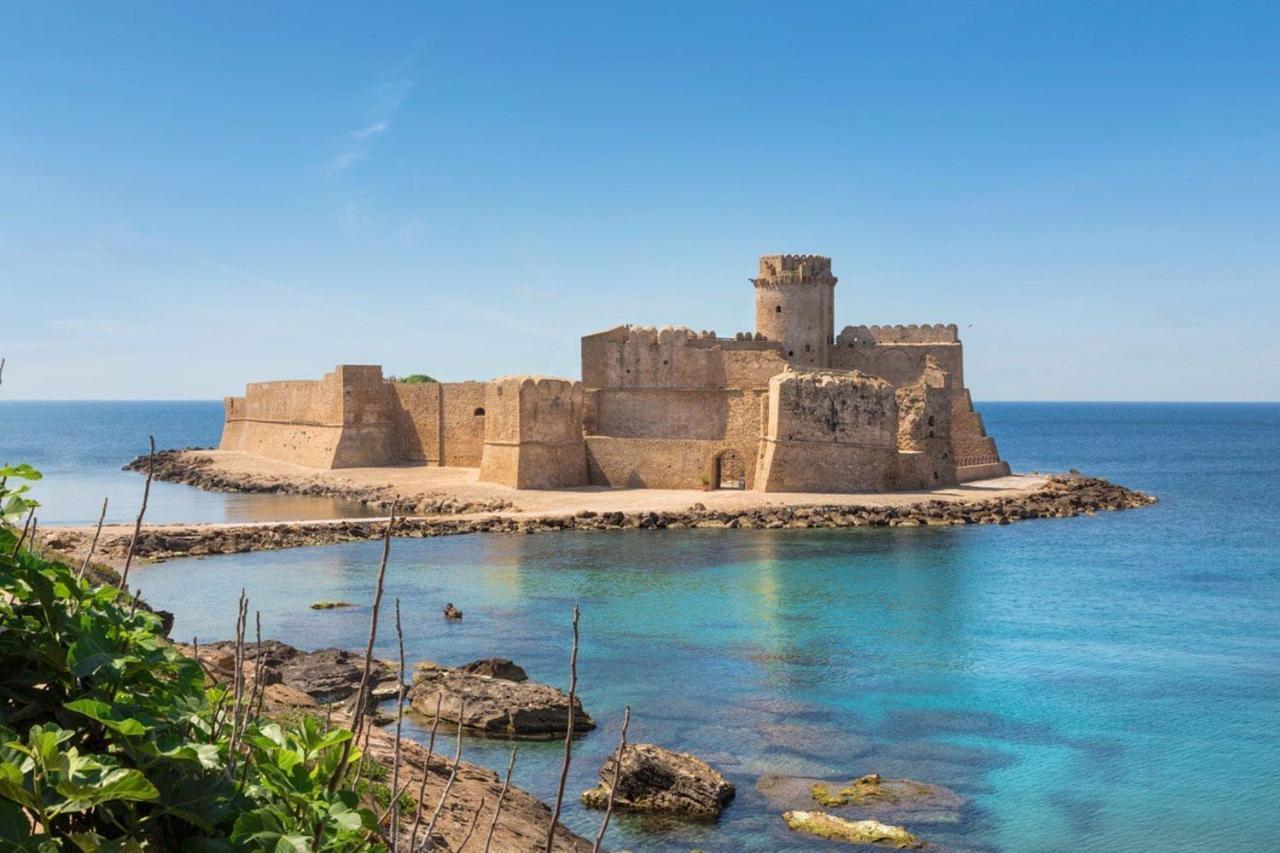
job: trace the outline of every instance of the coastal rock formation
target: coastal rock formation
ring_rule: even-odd
[[[438,706],[441,719],[466,728],[498,735],[521,737],[541,737],[564,736],[568,726],[569,703],[567,694],[553,687],[525,680],[518,681],[425,663],[417,667],[408,699],[414,711],[432,718]],[[580,700],[574,696],[574,732],[585,732],[595,728],[595,723],[583,709]]]
[[[904,827],[885,824],[875,820],[850,821],[839,817],[816,811],[789,811],[784,813],[783,820],[791,830],[804,832],[824,838],[858,844],[878,845],[898,849],[921,849],[927,844]]]
[[[775,529],[952,526],[972,524],[1005,524],[1026,519],[1071,517],[1149,506],[1156,498],[1103,480],[1074,473],[1050,476],[1039,490],[1005,497],[980,500],[931,500],[905,505],[857,506],[846,505],[768,506],[737,510],[691,509],[682,512],[646,511],[628,513],[581,511],[576,514],[529,517],[497,514],[466,518],[407,518],[397,522],[396,536],[420,538],[475,533],[537,533],[570,530],[668,529],[705,528]],[[224,553],[235,553],[382,538],[387,523],[369,519],[345,519],[336,521],[260,523],[236,525],[171,525],[143,527],[135,555],[156,560]],[[122,561],[132,537],[131,526],[103,530],[97,553],[101,559]],[[82,553],[94,531],[65,529],[45,532],[46,546],[70,554]]]
[[[485,658],[468,663],[456,668],[458,671],[483,676],[515,682],[523,682],[529,680],[525,670],[508,659],[500,658]]]
[[[401,838],[406,838],[414,819],[418,794],[429,818],[448,786],[448,797],[438,816],[432,838],[432,849],[459,850],[469,837],[473,846],[481,832],[472,826],[488,827],[496,818],[491,850],[533,853],[544,849],[552,809],[516,786],[505,787],[496,773],[463,760],[459,763],[456,775],[451,773],[451,763],[438,753],[432,758],[425,747],[407,738],[399,741],[401,784],[416,806],[402,811]],[[263,694],[265,713],[295,716],[301,713],[330,718],[331,726],[349,727],[351,718],[338,707],[326,712],[310,695],[268,678]],[[397,740],[388,732],[374,726],[360,741],[363,752],[384,767],[393,766]],[[232,673],[223,665],[228,643],[200,645],[198,656],[210,678],[224,683]],[[553,849],[559,853],[590,853],[592,844],[559,824],[554,834]],[[287,660],[302,653],[283,644],[264,641],[264,659]],[[250,663],[245,665],[246,690],[252,690],[254,666]],[[195,653],[191,646],[178,645],[178,649],[189,656]],[[502,794],[501,810],[494,808]]]
[[[422,515],[447,515],[508,510],[514,507],[510,501],[498,499],[460,501],[448,495],[436,493],[413,495],[399,495],[389,486],[362,487],[335,483],[314,476],[296,476],[290,477],[238,472],[234,474],[223,472],[213,466],[211,457],[200,452],[203,448],[159,450],[155,455],[154,479],[193,486],[211,491],[285,494],[333,498],[363,504],[372,509],[389,510],[397,501],[400,512]],[[121,469],[146,473],[150,458],[143,454],[128,463]]]
[[[302,651],[276,640],[264,640],[261,645],[261,662],[264,683],[281,683],[308,696],[320,705],[349,699],[358,691],[363,670],[363,657],[337,648],[326,648],[311,652]],[[200,647],[202,656],[219,676],[230,677],[234,672],[234,641],[223,641]],[[398,693],[398,679],[393,668],[382,662],[375,662],[371,675],[370,694],[377,698]],[[259,648],[255,642],[247,642],[244,649],[245,669],[250,676],[257,671]]]
[[[614,795],[614,808],[625,810],[659,812],[700,819],[716,818],[734,797],[735,788],[723,775],[695,756],[675,752],[650,744],[628,744],[623,751],[621,772]],[[596,787],[581,793],[582,803],[593,808],[606,808],[616,769],[616,754],[611,754],[599,772],[601,781]]]

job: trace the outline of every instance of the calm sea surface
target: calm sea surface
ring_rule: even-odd
[[[950,786],[967,800],[952,819],[909,824],[944,850],[1280,850],[1280,407],[1276,405],[984,404],[981,410],[1014,470],[1081,470],[1155,493],[1162,501],[1150,509],[996,527],[828,531],[650,531],[400,540],[393,544],[387,595],[403,599],[408,656],[454,664],[491,654],[514,658],[538,681],[566,683],[570,609],[581,605],[580,693],[601,727],[577,743],[569,791],[586,789],[616,740],[624,704],[633,707],[632,738],[698,754],[723,770],[738,787],[738,798],[716,826],[663,827],[624,817],[609,831],[612,845],[640,850],[813,850],[829,845],[790,833],[755,785],[770,773],[844,779],[872,771]],[[262,614],[264,633],[306,647],[363,645],[379,545],[358,544],[179,561],[142,569],[135,577],[148,599],[177,613],[175,637],[228,637],[242,585]],[[221,421],[217,404],[0,404],[0,459],[31,461],[51,474],[39,487],[49,505],[46,522],[92,520],[105,493],[123,520],[134,512],[142,478],[115,471],[155,433],[160,446],[213,444]],[[264,517],[276,513],[281,499],[207,494],[165,485],[152,494],[153,519]],[[559,745],[522,744],[515,779],[543,799],[554,798]],[[467,738],[463,757],[496,768],[505,766],[506,744]],[[599,818],[572,800],[566,821],[591,835]],[[316,599],[348,599],[362,605],[346,611],[310,611]],[[449,600],[466,612],[461,623],[445,623],[439,610]],[[379,654],[392,657],[394,634],[384,629]]]

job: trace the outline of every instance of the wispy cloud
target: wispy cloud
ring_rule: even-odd
[[[371,120],[368,124],[348,132],[341,138],[338,148],[328,167],[328,172],[335,175],[344,172],[370,156],[375,140],[389,132],[392,126],[391,118],[400,109],[413,87],[412,80],[403,79],[382,82],[369,93]]]

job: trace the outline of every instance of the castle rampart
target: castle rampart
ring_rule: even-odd
[[[582,381],[519,376],[483,382],[409,384],[385,380],[378,365],[342,365],[319,380],[251,383],[244,397],[227,398],[222,447],[318,468],[415,464],[478,468],[480,479],[517,488],[598,486],[670,488],[752,488],[770,491],[855,491],[930,487],[1008,473],[964,386],[963,353],[956,325],[856,325],[834,334],[834,277],[829,257],[815,255],[765,255],[755,279],[756,329],[726,337],[681,326],[618,326],[581,338]]]

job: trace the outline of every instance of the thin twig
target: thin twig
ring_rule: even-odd
[[[426,829],[426,836],[423,843],[431,846],[434,827],[443,809],[457,775],[462,749],[462,743],[463,727],[461,722],[464,717],[464,699],[459,695],[459,707],[456,748],[455,755],[450,774],[431,819]]]
[[[126,590],[128,577],[134,555],[140,535],[143,518],[145,513],[154,472],[155,442],[153,434],[149,439],[150,447],[148,459],[148,469],[143,498],[140,510],[136,520],[133,535],[131,539],[119,585],[119,589]]]
[[[437,701],[430,734],[427,753],[423,766],[423,773],[417,797],[418,802],[410,837],[409,851],[416,850],[416,840],[424,809],[425,794],[439,721],[443,694],[441,690],[437,695]]]
[[[382,555],[376,580],[375,593],[371,616],[370,631],[365,654],[361,680],[353,711],[350,727],[353,736],[344,742],[341,757],[328,781],[327,787],[330,793],[336,791],[339,781],[346,772],[352,744],[357,738],[357,732],[363,713],[366,700],[374,646],[376,639],[377,626],[392,532],[395,524],[395,515],[399,499],[393,502],[384,537]],[[317,820],[312,841],[312,849],[319,849],[324,829],[323,820]]]
[[[461,853],[472,836],[476,827],[485,804],[485,800],[482,798],[478,806],[467,831],[462,840],[458,845],[456,853]]]
[[[12,556],[16,557],[19,553],[24,542],[30,530],[35,511],[35,507],[30,507],[22,532],[13,549]]]
[[[399,786],[399,776],[401,756],[401,736],[404,706],[405,678],[405,658],[400,601],[399,596],[395,600],[395,619],[399,657],[399,683],[391,791],[395,792]],[[392,802],[390,831],[391,849],[396,851],[399,823],[399,801],[397,796]]]
[[[555,831],[561,811],[565,787],[570,766],[575,719],[575,710],[574,706],[577,680],[576,665],[579,641],[579,609],[576,604],[573,611],[573,639],[570,662],[570,683],[568,695],[567,726],[565,740],[564,757],[560,775],[555,804],[546,836],[545,853],[552,853]]]
[[[618,749],[615,756],[615,763],[613,777],[607,799],[605,812],[593,846],[593,853],[599,853],[609,824],[614,805],[615,795],[619,784],[628,728],[630,719],[630,707],[626,705]]]
[[[513,769],[516,761],[517,748],[513,745],[511,751],[510,757],[503,784],[496,803],[494,813],[487,834],[484,847],[484,853],[489,853],[490,848],[505,798],[509,787]]]
[[[82,580],[89,567],[98,543],[108,506],[108,499],[104,497],[102,508],[95,532],[88,551],[85,557],[77,576],[77,581]]]

